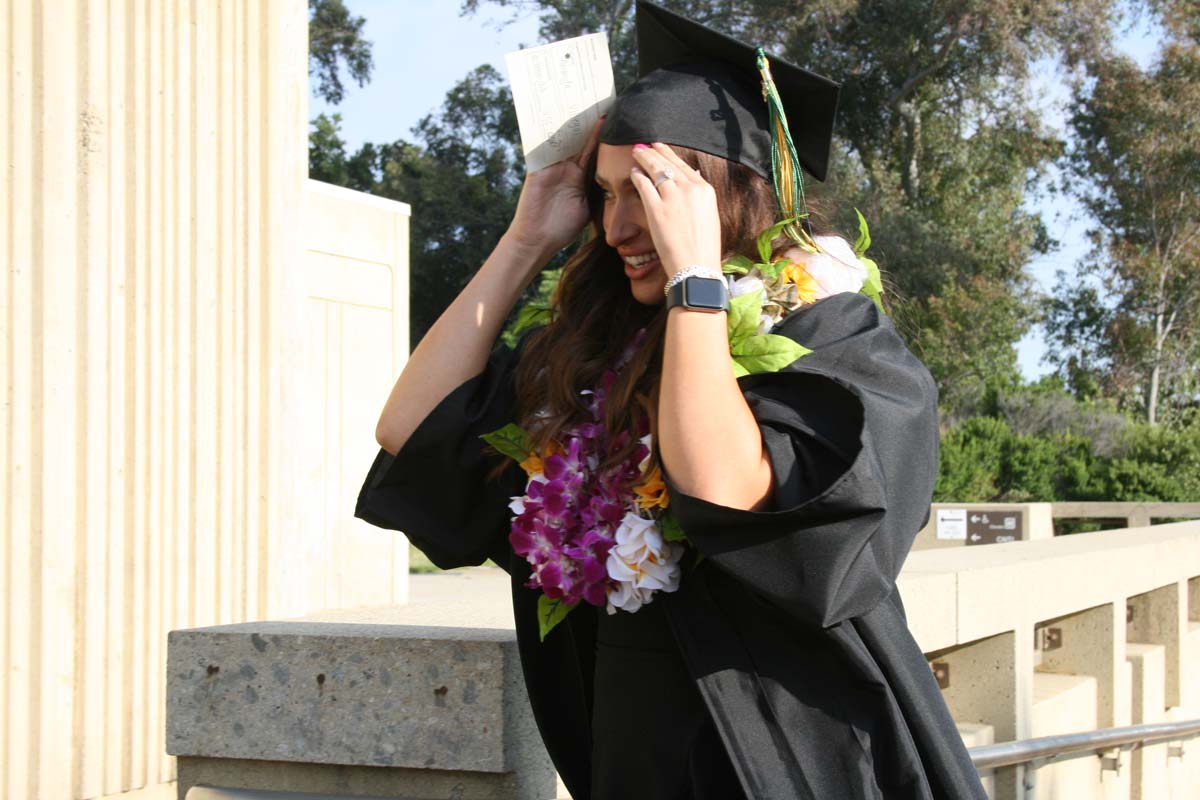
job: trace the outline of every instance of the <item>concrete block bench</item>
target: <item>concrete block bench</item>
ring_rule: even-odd
[[[555,773],[534,724],[523,682],[513,631],[502,630],[299,620],[291,622],[261,622],[174,631],[169,635],[166,750],[178,758],[178,797],[182,800],[193,786],[205,786],[365,797],[543,800],[555,797]]]

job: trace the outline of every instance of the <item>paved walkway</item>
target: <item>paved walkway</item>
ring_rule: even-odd
[[[514,629],[509,578],[504,571],[496,567],[475,567],[444,572],[410,575],[410,599],[407,605],[327,611],[306,616],[307,619],[335,622],[347,616],[358,622],[458,627]]]

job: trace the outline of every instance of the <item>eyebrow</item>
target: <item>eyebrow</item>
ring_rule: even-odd
[[[594,181],[599,185],[604,188],[610,188],[610,183],[602,176],[597,173],[594,177]],[[629,178],[627,177],[620,182],[623,183],[629,182]]]

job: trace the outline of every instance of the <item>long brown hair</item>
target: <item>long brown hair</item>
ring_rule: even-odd
[[[594,180],[596,161],[595,155],[584,170],[591,221],[584,242],[565,266],[554,298],[551,323],[529,336],[516,372],[517,397],[521,426],[532,433],[537,451],[542,452],[566,429],[586,420],[587,411],[580,391],[597,386],[604,372],[614,366],[638,329],[646,328],[646,334],[608,393],[605,424],[610,432],[639,430],[639,417],[645,417],[654,431],[654,417],[666,315],[664,305],[646,306],[633,299],[620,256],[606,243],[602,223],[603,197]],[[692,149],[673,145],[673,149],[715,189],[720,219],[723,260],[740,253],[756,259],[756,237],[779,217],[771,183],[744,165]],[[629,436],[618,450],[609,454],[607,464],[625,460],[636,443],[636,436]]]

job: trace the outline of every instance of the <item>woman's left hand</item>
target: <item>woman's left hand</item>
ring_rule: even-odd
[[[721,272],[721,230],[715,191],[700,175],[698,171],[689,166],[666,144],[656,143],[650,146],[634,146],[633,155],[636,164],[630,178],[640,197],[657,253],[668,278],[687,267],[697,265]]]

